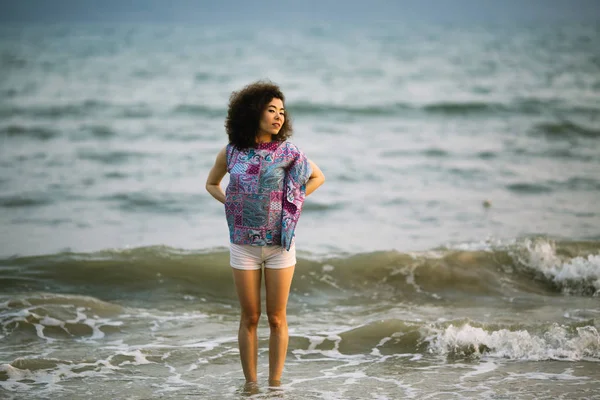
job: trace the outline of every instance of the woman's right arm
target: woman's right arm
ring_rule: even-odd
[[[226,199],[225,193],[223,191],[220,185],[220,182],[227,172],[226,147],[218,153],[214,164],[209,173],[206,183],[206,189],[215,199],[224,204]]]
[[[311,167],[312,172],[306,185],[306,196],[310,195],[313,192],[322,185],[325,181],[325,177],[320,169],[314,162],[309,159],[308,161]]]

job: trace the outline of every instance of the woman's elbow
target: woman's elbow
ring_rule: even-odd
[[[321,174],[314,177],[315,184],[315,188],[317,188],[324,184],[325,182],[325,175]]]

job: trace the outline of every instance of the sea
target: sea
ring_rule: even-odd
[[[273,399],[600,399],[600,25],[592,23],[413,23],[358,25],[338,23],[291,24],[282,29],[256,24],[117,23],[3,24],[0,31],[0,399]],[[205,180],[219,150],[227,144],[224,123],[230,93],[260,79],[280,84],[294,128],[292,140],[323,170],[327,182],[307,199],[296,233],[298,260],[288,306],[290,344],[281,387],[268,387],[268,326],[264,312],[259,327],[259,386],[245,387],[237,345],[239,310],[228,259],[228,234],[223,207],[205,191]]]

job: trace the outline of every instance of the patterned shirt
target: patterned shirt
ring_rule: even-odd
[[[227,169],[230,175],[230,181],[226,191],[225,211],[230,235],[230,241],[235,244],[261,246],[272,245],[280,245],[289,251],[305,197],[305,186],[311,174],[311,168],[305,155],[291,142],[275,142],[259,143],[253,148],[240,150],[231,144],[226,145]]]

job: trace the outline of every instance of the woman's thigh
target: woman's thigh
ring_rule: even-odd
[[[235,286],[242,312],[245,316],[256,316],[260,315],[261,311],[260,291],[261,287],[262,269],[246,270],[232,268]]]
[[[293,265],[286,268],[269,269],[265,268],[266,303],[267,309],[267,314],[270,316],[286,316],[286,311],[288,298],[295,268],[295,266]]]

